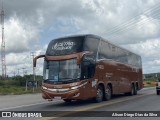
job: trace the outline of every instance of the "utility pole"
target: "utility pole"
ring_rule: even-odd
[[[25,75],[27,75],[27,70],[25,70]]]
[[[14,78],[16,74],[16,73],[14,70],[13,72]]]
[[[4,33],[4,15],[3,4],[3,0],[2,1],[2,9],[0,14],[1,18],[1,25],[2,33],[2,37],[1,50],[1,57],[2,71],[2,78],[4,78],[5,80],[6,76],[6,66],[5,53],[5,46]]]
[[[23,78],[25,74],[25,73],[24,69],[27,69],[25,68],[21,68],[23,69]]]
[[[19,76],[19,69],[16,70],[18,71],[17,76]]]
[[[35,67],[33,65],[33,61],[35,56],[35,52],[31,52],[32,60],[33,73],[33,78],[35,84]],[[35,91],[34,88],[34,84],[33,87],[33,93]],[[37,86],[37,85],[36,84],[36,86]]]

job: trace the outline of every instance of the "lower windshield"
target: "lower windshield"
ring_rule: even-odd
[[[61,82],[65,81],[69,81],[74,80],[80,78],[80,68],[78,64],[77,66],[77,60],[75,59],[69,59],[69,60],[53,61],[45,61],[44,64],[44,80],[47,80],[55,82],[61,81]]]

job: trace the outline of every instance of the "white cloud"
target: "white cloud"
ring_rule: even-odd
[[[130,49],[135,52],[145,57],[150,58],[154,58],[159,56],[160,57],[160,55],[158,55],[158,54],[160,50],[160,46],[159,48],[160,44],[160,39],[150,39],[144,42],[137,43],[137,44],[124,45],[122,45],[128,49]]]
[[[154,64],[158,65],[159,67],[160,65],[160,60],[154,60]]]
[[[159,48],[160,44],[160,39],[150,39],[144,42],[141,42],[136,44],[124,45],[122,46],[142,56],[143,71],[146,73],[153,72],[151,73],[155,72],[160,71],[160,54],[159,56],[160,46]]]
[[[27,68],[30,64],[29,60],[25,60],[23,56],[30,55],[30,51],[44,52],[46,50],[48,41],[46,41],[49,33],[53,40],[55,36],[63,36],[71,34],[75,34],[88,33],[95,34],[103,37],[109,40],[114,43],[123,45],[127,48],[132,50],[133,52],[138,53],[143,57],[144,72],[153,71],[160,71],[156,65],[160,64],[158,63],[159,55],[158,51],[160,50],[159,46],[160,44],[160,16],[159,18],[160,10],[159,12],[160,5],[159,0],[137,0],[139,1],[131,0],[121,0],[123,1],[115,0],[72,0],[68,1],[64,0],[29,0],[25,1],[19,0],[5,0],[4,5],[6,15],[5,26],[5,31],[6,49],[8,54],[7,56],[8,71],[12,71],[14,65],[19,68],[23,67],[26,63]],[[147,70],[149,65],[152,70]],[[39,73],[43,71],[38,69]],[[44,40],[39,41],[42,37]],[[33,70],[29,69],[30,73]]]
[[[28,26],[28,25],[21,22],[18,18],[14,17],[10,18],[7,22],[6,20],[5,27],[5,34],[6,48],[6,52],[9,53],[13,52],[14,53],[18,53],[28,51],[33,47],[34,43],[36,43],[38,39],[38,30],[35,28],[31,26]]]
[[[19,74],[22,75],[23,75],[23,69],[24,67],[26,72],[27,70],[27,74],[33,74],[33,56],[32,58],[31,53],[27,52],[23,52],[25,53],[11,53],[6,56],[7,68],[7,74],[11,76],[13,76],[15,72],[16,76],[18,73],[19,70]],[[37,63],[36,72],[36,74],[41,75],[42,75],[43,65],[43,59],[39,59]],[[43,54],[44,51],[38,50],[33,54],[36,56],[40,54]]]

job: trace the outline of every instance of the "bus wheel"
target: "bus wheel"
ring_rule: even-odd
[[[110,100],[112,96],[112,91],[110,86],[108,85],[105,91],[104,101],[105,100]]]
[[[69,99],[62,99],[66,102],[71,102],[71,100]]]
[[[134,89],[134,95],[137,95],[137,86],[135,84]]]
[[[96,102],[101,102],[103,99],[103,90],[101,86],[99,86],[97,90],[97,93],[95,99]]]
[[[130,96],[134,95],[135,91],[135,88],[133,84],[131,87],[131,90],[129,94]]]

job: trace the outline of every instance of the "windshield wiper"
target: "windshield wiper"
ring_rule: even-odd
[[[56,81],[52,79],[47,79],[42,81],[45,83],[54,84],[62,84],[64,82],[62,81]]]
[[[72,81],[74,79],[72,78],[63,78],[59,79],[59,81]]]
[[[62,78],[59,80],[66,79],[74,79],[72,78]]]

